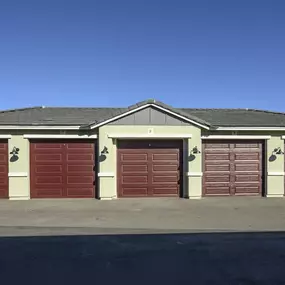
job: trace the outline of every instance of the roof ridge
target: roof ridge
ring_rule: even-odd
[[[281,112],[268,110],[256,109],[248,109],[246,110],[258,112],[269,113],[274,114],[285,115],[285,112]]]
[[[42,109],[47,107],[44,106],[35,106],[31,107],[17,108],[12,109],[0,110],[0,113],[6,113],[10,112],[23,111],[34,109]]]

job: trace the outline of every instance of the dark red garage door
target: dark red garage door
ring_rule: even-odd
[[[90,198],[95,197],[95,173],[94,169],[95,161],[95,146],[94,141],[69,141],[32,141],[30,144],[30,155],[31,163],[30,167],[31,177],[31,198]]]
[[[7,141],[4,140],[0,140],[0,198],[8,198],[8,145]]]
[[[136,141],[131,140],[127,141],[119,141],[118,146],[118,155],[117,159],[118,165],[118,197],[151,197],[160,196],[158,197],[176,196],[180,196],[180,187],[182,184],[181,176],[183,172],[181,167],[182,163],[182,141],[160,141],[156,140],[152,141]]]
[[[263,141],[217,141],[215,140],[211,141],[207,140],[203,142],[203,192],[204,196],[227,195],[261,195],[263,187]]]

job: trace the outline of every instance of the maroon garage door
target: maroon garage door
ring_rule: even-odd
[[[94,170],[95,158],[95,148],[94,141],[69,141],[31,141],[30,146],[31,198],[88,198],[95,197],[95,174]]]
[[[207,140],[203,142],[203,192],[204,196],[225,195],[261,195],[263,188],[263,141],[211,141]]]
[[[180,196],[180,187],[182,184],[181,178],[182,170],[182,141],[136,141],[131,140],[127,141],[119,141],[118,146],[118,155],[117,159],[118,167],[118,197],[147,197],[160,196],[158,197],[176,196]]]
[[[7,141],[0,140],[0,198],[8,198],[8,145]]]

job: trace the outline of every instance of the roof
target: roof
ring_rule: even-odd
[[[285,113],[274,112],[265,110],[245,109],[222,109],[176,108],[152,99],[140,102],[134,105],[124,108],[95,108],[57,107],[35,107],[18,109],[6,110],[0,112],[0,125],[37,126],[78,126],[87,127],[99,124],[130,111],[134,111],[138,108],[145,106],[152,105],[156,106],[198,123],[212,128],[221,127],[285,127]]]

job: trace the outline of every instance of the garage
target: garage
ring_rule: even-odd
[[[126,141],[118,141],[117,161],[118,177],[117,175],[118,197],[176,197],[181,196],[182,177],[183,173],[182,166],[182,141],[178,140],[171,141],[165,140],[155,140],[151,141],[147,140],[138,141],[132,140]]]
[[[263,195],[263,189],[264,179],[263,172],[263,156],[263,141],[232,141],[234,140],[225,141],[205,140],[203,143],[203,196],[224,196],[247,195]]]
[[[38,140],[36,141],[31,141],[30,148],[31,198],[91,198],[95,197],[95,146],[94,141],[71,140],[61,141],[42,141]]]
[[[7,141],[4,140],[0,140],[0,198],[8,198],[8,145]]]

